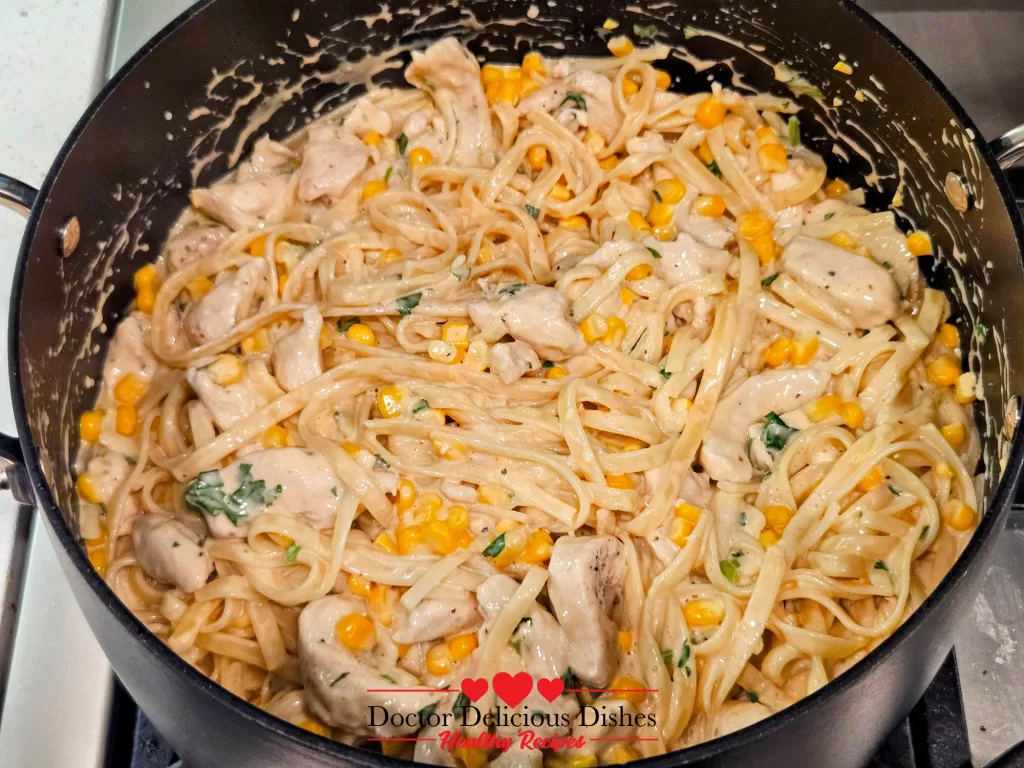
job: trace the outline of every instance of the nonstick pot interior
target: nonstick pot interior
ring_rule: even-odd
[[[22,438],[36,488],[81,603],[122,680],[165,735],[199,766],[229,755],[216,733],[249,765],[272,764],[282,755],[332,764],[327,756],[368,755],[316,739],[250,708],[204,680],[151,637],[102,584],[77,546],[73,478],[77,415],[93,402],[107,340],[132,299],[131,274],[158,254],[169,227],[187,204],[188,190],[220,178],[264,133],[278,139],[363,92],[368,75],[378,84],[398,85],[410,50],[454,34],[479,56],[510,63],[532,49],[548,55],[606,55],[608,38],[626,33],[638,44],[664,42],[677,50],[661,67],[674,76],[674,90],[706,90],[711,77],[729,87],[756,88],[800,101],[803,139],[827,158],[832,174],[869,187],[868,205],[884,210],[900,194],[899,220],[928,227],[943,257],[929,265],[932,283],[947,290],[960,326],[979,329],[964,345],[973,370],[983,374],[985,401],[977,407],[984,433],[987,516],[948,580],[903,629],[861,664],[821,692],[755,728],[666,759],[720,761],[742,754],[756,765],[771,764],[752,744],[762,738],[796,761],[846,712],[852,716],[840,733],[831,733],[836,765],[857,765],[919,696],[950,645],[953,622],[972,598],[1020,465],[1019,449],[1000,436],[1011,398],[1021,390],[1024,348],[1016,319],[1024,309],[1019,223],[988,151],[973,138],[972,125],[941,85],[904,49],[849,3],[817,0],[730,2],[703,0],[675,4],[644,0],[631,5],[469,1],[444,6],[417,2],[260,3],[258,9],[248,0],[213,0],[184,15],[126,65],[77,126],[44,184],[24,242],[12,309],[12,381]],[[947,199],[942,185],[951,171],[970,187],[973,207],[962,213]],[[69,258],[61,254],[55,233],[72,216],[82,225],[81,245]],[[855,66],[851,77],[832,69],[841,55]],[[608,16],[620,23],[614,32],[601,28]],[[1010,469],[998,490],[1001,459]],[[869,711],[857,702],[877,696]]]

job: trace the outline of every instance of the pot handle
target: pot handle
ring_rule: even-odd
[[[38,191],[32,187],[14,178],[0,173],[0,203],[23,216],[27,217],[37,198]]]
[[[1024,125],[1020,125],[1008,131],[990,143],[990,147],[994,153],[1001,168],[1008,169],[1024,157]]]

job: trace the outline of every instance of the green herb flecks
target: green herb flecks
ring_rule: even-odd
[[[394,678],[387,674],[382,674],[380,677],[386,681],[397,685],[397,681]]]
[[[422,297],[422,292],[418,292],[400,298],[396,300],[397,311],[403,316],[408,316],[419,304]]]
[[[456,267],[451,270],[451,274],[460,282],[468,279],[471,275],[471,268],[467,265],[463,264],[462,266]]]
[[[655,189],[652,190],[652,195],[656,201],[656,202],[660,203],[662,202],[662,198],[659,192]]]
[[[539,219],[540,214],[540,210],[539,208],[529,204],[525,204],[524,208],[529,215],[535,220]]]
[[[791,146],[795,147],[799,145],[801,140],[800,127],[799,119],[795,116],[790,116],[788,123],[789,138]]]
[[[241,464],[239,468],[239,487],[229,494],[224,491],[224,483],[218,469],[200,473],[196,480],[185,489],[184,498],[187,508],[192,512],[211,515],[224,514],[236,527],[242,517],[247,516],[250,506],[256,505],[267,506],[273,503],[280,491],[280,486],[272,490],[267,489],[264,481],[254,479],[251,474],[251,464]]]
[[[723,575],[731,584],[739,584],[740,569],[740,565],[737,559],[724,560],[720,561],[720,570]]]
[[[688,641],[684,641],[681,651],[679,659],[677,663],[677,668],[683,669],[686,676],[689,677],[691,674],[691,670],[688,664],[691,654],[691,648]]]
[[[658,259],[662,259],[662,254],[658,251],[648,246],[647,249],[651,254],[653,258]]]
[[[761,285],[764,287],[768,287],[782,274],[777,272],[768,276],[761,280]]]
[[[513,296],[515,295],[527,287],[525,284],[518,283],[520,284],[512,284],[501,287],[498,291],[498,295],[506,295]]]
[[[759,703],[759,697],[757,693],[753,691],[747,691],[746,695],[750,702],[755,703]]]
[[[549,360],[544,360],[541,365],[542,369],[549,369],[554,367],[554,365],[553,361]]]
[[[789,426],[774,412],[770,412],[765,416],[766,422],[760,433],[760,440],[770,452],[782,451],[798,430]]]
[[[653,39],[658,35],[659,31],[657,27],[653,25],[646,25],[634,24],[633,29],[635,35],[640,38],[645,39]]]
[[[835,212],[830,212],[825,214],[824,219],[826,221],[831,219],[835,216]]]
[[[900,490],[893,485],[894,484],[889,483],[888,486],[889,491],[894,495],[898,496],[902,495]]]
[[[413,415],[416,415],[423,411],[428,410],[430,407],[429,403],[426,399],[422,399],[417,402],[412,411]]]
[[[389,182],[393,169],[393,167],[389,166],[386,171],[383,178],[384,182],[387,183]]]
[[[343,672],[330,682],[329,687],[334,687],[338,683],[345,679],[351,673],[347,672]]]
[[[739,520],[739,524],[742,528],[742,526],[746,526],[748,521],[746,511],[740,513]]]
[[[664,664],[669,667],[673,666],[674,656],[672,650],[668,649],[662,649],[660,653]]]
[[[875,560],[873,567],[876,570],[880,570],[888,572],[889,568],[885,562],[881,560]]]
[[[930,525],[925,525],[922,530],[919,536],[919,540],[924,540],[926,537],[930,529]]]
[[[579,688],[579,682],[571,668],[567,668],[565,672],[560,677],[564,685],[562,695],[571,695],[570,692]]]
[[[983,323],[977,322],[974,326],[974,332],[976,337],[982,342],[986,340],[988,333],[988,328]]]
[[[404,132],[400,134],[396,141],[396,145],[399,153],[404,155],[408,145],[409,140]]]
[[[587,111],[587,105],[584,95],[574,91],[569,91],[563,101],[559,105],[559,107],[564,106],[567,102],[571,102],[575,104],[577,108],[583,111]]]
[[[482,554],[487,557],[493,558],[498,556],[505,549],[505,534],[503,533],[497,537],[484,549]]]
[[[285,554],[285,563],[291,563],[295,561],[302,547],[297,544],[293,543],[287,547]]]
[[[465,693],[460,692],[453,705],[452,712],[456,718],[462,718],[466,710],[470,705],[470,701],[468,697]]]
[[[355,325],[360,323],[361,321],[359,317],[353,317],[349,318],[345,318],[339,321],[337,326],[340,333],[345,333]]]
[[[374,469],[382,470],[386,470],[391,468],[390,463],[383,458],[380,454],[375,454],[375,462]]]
[[[708,170],[715,176],[720,179],[722,179],[723,175],[716,161],[713,161],[707,165]]]
[[[338,496],[338,487],[334,485],[331,489],[332,494],[337,498]]]
[[[434,714],[437,708],[438,704],[437,702],[434,702],[425,706],[418,711],[417,716],[422,724],[423,719],[428,717]]]
[[[669,380],[672,376],[672,372],[670,372],[665,369],[659,369],[659,373],[665,380]]]

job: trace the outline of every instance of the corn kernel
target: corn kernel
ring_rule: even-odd
[[[952,386],[956,383],[961,374],[959,366],[951,356],[947,355],[942,355],[926,366],[926,371],[928,379],[934,384],[941,387]]]
[[[633,490],[635,486],[632,480],[628,475],[622,474],[616,475],[607,475],[605,479],[609,487],[626,490]]]
[[[442,677],[450,672],[452,659],[447,644],[443,643],[439,643],[430,647],[426,655],[426,668],[433,676]]]
[[[865,416],[863,409],[855,402],[850,401],[842,403],[840,407],[840,414],[845,425],[851,429],[858,429],[863,423]]]
[[[461,504],[457,504],[449,507],[446,519],[449,524],[455,529],[466,528],[469,524],[469,513],[467,508]]]
[[[611,746],[605,754],[605,760],[606,764],[613,765],[623,764],[640,759],[642,756],[635,748],[627,744],[618,743]]]
[[[599,133],[589,128],[584,135],[583,143],[593,154],[597,154],[603,151],[607,146],[604,137]]]
[[[254,334],[244,338],[240,343],[241,351],[246,354],[251,354],[264,351],[269,345],[269,335],[265,329],[261,329]]]
[[[483,748],[462,746],[457,746],[453,752],[456,759],[456,764],[462,768],[485,768],[489,765],[488,750]]]
[[[556,379],[564,377],[569,375],[568,370],[562,367],[557,366],[547,369],[546,378],[551,379]]]
[[[520,81],[523,79],[524,75],[523,71],[521,67],[507,67],[504,71],[504,75],[507,80]]]
[[[642,214],[638,211],[634,210],[627,215],[627,222],[634,230],[641,231],[650,231],[651,227]]]
[[[639,264],[627,272],[625,279],[629,281],[635,281],[644,279],[650,276],[654,272],[651,266],[647,264]]]
[[[958,448],[963,445],[966,438],[966,429],[963,423],[955,423],[941,427],[940,432],[949,444],[954,448]]]
[[[414,553],[424,542],[424,537],[421,528],[417,525],[409,525],[407,526],[400,526],[397,532],[397,547],[400,554],[405,555]]]
[[[387,552],[393,554],[398,554],[399,552],[397,545],[393,538],[389,534],[381,532],[374,540],[374,545]]]
[[[639,91],[639,87],[636,82],[628,78],[623,80],[622,87],[623,95],[628,98],[635,95]]]
[[[115,416],[115,428],[118,433],[125,436],[133,436],[137,430],[138,420],[137,413],[134,407],[129,405],[120,405],[116,407]]]
[[[651,224],[656,227],[660,227],[668,225],[674,220],[674,207],[664,203],[655,202],[651,207],[648,218]]]
[[[376,339],[374,331],[367,325],[360,323],[356,323],[349,327],[346,333],[347,338],[354,342],[370,346],[376,346]]]
[[[495,91],[495,101],[509,103],[514,105],[518,102],[519,94],[519,85],[513,80],[507,79],[497,84]]]
[[[847,183],[840,179],[835,179],[826,185],[824,189],[826,196],[830,199],[839,199],[850,192],[850,188]]]
[[[846,75],[851,75],[853,71],[850,65],[844,61],[838,61],[833,68],[834,70]]]
[[[133,280],[135,291],[140,291],[146,288],[154,288],[158,282],[159,272],[154,264],[148,264],[135,272]]]
[[[358,443],[348,441],[343,443],[342,448],[351,456],[355,456],[360,452],[361,448]]]
[[[761,265],[765,266],[771,263],[775,259],[777,254],[772,234],[760,234],[755,236],[751,243]]]
[[[107,550],[107,530],[103,527],[99,538],[86,540],[86,551],[90,563],[99,574],[105,577],[108,563]]]
[[[446,521],[438,520],[431,520],[423,525],[423,536],[427,543],[431,545],[435,552],[443,556],[453,553],[457,547],[454,528]]]
[[[954,529],[960,531],[965,531],[970,529],[974,525],[975,519],[975,512],[970,506],[966,505],[963,501],[951,499],[944,506],[942,511],[945,521]]]
[[[672,82],[672,78],[670,74],[663,70],[655,70],[656,74],[656,88],[659,90],[668,90],[671,86]]]
[[[953,325],[945,322],[939,329],[938,335],[939,339],[945,346],[954,351],[960,350],[960,341],[958,329]]]
[[[457,661],[462,661],[468,658],[478,646],[477,635],[472,633],[469,633],[457,636],[448,641],[448,649],[452,658]]]
[[[552,765],[551,768],[596,768],[598,761],[597,755],[583,754],[575,754],[565,760],[564,765]],[[545,759],[544,768],[548,768],[547,763],[551,760],[557,758],[553,755]]]
[[[465,348],[460,348],[449,342],[441,340],[433,340],[428,343],[427,347],[428,357],[432,360],[436,362],[448,365],[454,364],[460,362],[465,352]]]
[[[882,483],[883,477],[880,467],[875,466],[866,474],[860,479],[856,485],[856,489],[862,493],[867,493]]]
[[[780,173],[785,172],[788,168],[788,160],[786,151],[780,144],[772,143],[768,143],[759,147],[757,153],[758,160],[761,170],[770,173]]]
[[[136,295],[136,308],[141,312],[148,315],[152,314],[155,308],[155,303],[156,295],[153,289],[147,287],[138,291]]]
[[[511,500],[511,496],[503,487],[496,484],[486,483],[479,486],[477,490],[477,494],[479,499],[482,503],[494,506],[504,507],[508,506]]]
[[[971,372],[964,372],[959,377],[956,384],[954,392],[955,398],[959,404],[965,405],[973,402],[976,398],[976,376]]]
[[[378,263],[385,264],[400,259],[403,255],[402,251],[397,248],[388,248],[382,251]]]
[[[706,138],[697,148],[697,154],[701,161],[706,165],[710,165],[714,160],[714,155]]]
[[[311,718],[305,718],[299,723],[299,727],[310,732],[323,737],[330,737],[330,729],[325,725],[319,721]]]
[[[267,429],[264,433],[261,440],[263,447],[268,449],[286,447],[288,443],[289,434],[287,429],[279,425],[274,425]]]
[[[428,149],[421,147],[417,147],[409,152],[408,157],[410,167],[416,168],[428,165],[433,161],[432,153]]]
[[[101,500],[96,492],[95,487],[88,472],[84,472],[78,476],[76,483],[76,490],[80,498],[89,503],[96,504],[100,504]]]
[[[622,653],[629,653],[632,651],[633,639],[631,630],[622,630],[618,632],[617,638],[619,648]]]
[[[611,699],[628,700],[636,706],[640,706],[646,697],[646,685],[642,682],[632,677],[624,675],[616,675],[608,687],[612,691],[608,695]]]
[[[540,529],[531,533],[528,538],[526,546],[520,558],[525,562],[531,564],[540,564],[546,561],[550,558],[553,548],[553,540],[549,532],[544,529]]]
[[[389,187],[388,183],[381,179],[377,179],[366,183],[362,188],[361,197],[361,201],[366,201],[379,194],[387,190]]]
[[[675,178],[671,178],[657,182],[654,186],[654,192],[657,193],[656,201],[669,206],[677,205],[684,199],[686,192],[686,185],[681,181]]]
[[[382,584],[378,584],[372,587],[369,594],[366,599],[368,607],[376,620],[385,627],[390,627],[393,623],[394,618],[392,608],[392,602],[394,595],[394,591],[391,587]]]
[[[407,479],[403,479],[399,485],[396,505],[399,512],[403,512],[411,509],[416,500],[416,493],[415,486],[411,480]]]
[[[113,391],[114,397],[117,403],[127,405],[134,405],[145,393],[148,388],[147,384],[138,376],[132,372],[123,376],[116,384]]]
[[[102,410],[85,411],[80,418],[80,436],[83,441],[89,443],[94,443],[99,439],[101,431],[104,414]]]
[[[443,325],[441,336],[443,341],[447,342],[457,347],[463,348],[468,347],[469,341],[469,327],[467,323],[461,321],[449,320]]]
[[[765,363],[770,367],[777,368],[789,361],[792,350],[792,341],[786,337],[779,337],[768,347],[765,353]]]
[[[390,385],[380,389],[377,394],[376,400],[378,410],[382,417],[387,418],[394,418],[400,415],[401,409],[402,392],[400,388],[394,385]]]
[[[611,18],[607,18],[603,23],[602,27],[606,30],[613,30],[619,28],[619,23]]]
[[[699,195],[695,202],[695,209],[698,214],[705,217],[721,217],[725,212],[726,208],[724,199],[719,195]]]
[[[790,356],[794,365],[807,365],[814,357],[818,350],[819,342],[817,336],[806,336],[798,339],[792,345]]]
[[[604,344],[615,347],[621,345],[625,337],[626,331],[626,326],[624,321],[618,317],[612,316],[607,319],[608,330],[601,340]]]
[[[538,171],[545,167],[548,161],[548,153],[546,147],[539,145],[533,145],[527,152],[527,160],[530,166],[533,170]]]
[[[621,160],[615,155],[611,155],[598,161],[599,167],[604,170],[609,170],[615,168]]]
[[[378,147],[382,142],[384,137],[378,132],[372,129],[363,139],[364,144],[371,147]]]
[[[930,236],[926,232],[920,231],[914,231],[907,238],[907,246],[913,256],[918,257],[929,256],[933,254],[933,248]]]
[[[673,517],[670,523],[669,532],[669,539],[680,548],[684,547],[689,536],[694,531],[694,525],[687,520],[681,517]]]
[[[369,596],[374,585],[371,581],[357,574],[350,574],[347,581],[350,591],[357,596],[365,597]]]
[[[701,127],[707,130],[711,130],[719,125],[724,121],[726,114],[726,107],[717,96],[711,95],[698,106],[696,113],[696,118]]]
[[[724,605],[719,600],[709,599],[697,599],[688,602],[684,605],[682,611],[688,627],[708,627],[720,624],[725,615]]]
[[[778,544],[780,537],[775,531],[770,528],[765,528],[758,537],[759,543],[765,548]]]
[[[813,422],[818,423],[827,419],[838,413],[842,402],[839,396],[835,395],[826,395],[815,400],[804,407],[805,411],[808,416]]]
[[[504,548],[498,555],[493,558],[494,565],[499,568],[506,568],[514,562],[525,552],[528,541],[528,535],[525,527],[518,525],[504,533]]]
[[[495,82],[499,82],[505,78],[504,72],[498,67],[488,64],[483,67],[481,71],[481,82],[485,87]]]
[[[776,532],[781,534],[795,513],[793,509],[784,505],[766,505],[762,511],[769,526]]]
[[[351,613],[339,620],[335,629],[335,633],[339,642],[352,651],[368,651],[376,644],[376,631],[372,621],[362,614]]]
[[[447,438],[434,438],[433,443],[435,451],[439,457],[449,459],[454,461],[466,459],[468,453],[464,445],[455,440]]]
[[[418,510],[422,511],[427,519],[434,519],[443,508],[444,504],[443,499],[436,493],[427,493],[421,497],[417,506]]]
[[[849,233],[845,231],[840,231],[831,235],[828,239],[829,242],[837,246],[847,249],[853,249],[857,247],[858,241]]]
[[[519,524],[515,521],[507,518],[503,518],[496,523],[495,532],[499,535],[504,534],[516,528]]]
[[[631,306],[635,298],[635,294],[630,289],[623,286],[620,289],[620,301],[625,308]]]
[[[670,225],[655,227],[653,230],[653,234],[655,238],[663,242],[674,241],[678,235],[678,231],[674,224],[668,224]]]
[[[198,301],[207,295],[213,287],[212,281],[206,277],[199,277],[187,282],[185,286],[193,301]]]
[[[522,72],[525,77],[529,77],[535,73],[542,75],[546,74],[542,57],[536,52],[530,52],[525,55],[522,61]]]
[[[759,143],[764,144],[771,143],[778,144],[780,143],[780,139],[771,127],[767,125],[763,125],[755,131],[755,136]]]
[[[227,386],[235,384],[241,381],[243,376],[243,372],[241,364],[239,360],[236,356],[228,354],[222,354],[217,357],[213,363],[206,367],[206,371],[213,382],[219,386]]]
[[[691,525],[696,526],[702,511],[695,506],[685,502],[679,502],[674,509],[674,515],[690,523]]]
[[[587,343],[592,343],[598,340],[607,332],[608,328],[606,319],[600,314],[595,313],[590,315],[581,323],[580,328],[584,338]]]
[[[634,51],[634,46],[630,40],[622,35],[611,39],[608,43],[608,50],[616,57],[626,57]]]
[[[573,215],[560,220],[560,225],[570,229],[586,229],[588,225],[587,219],[581,215]]]
[[[547,195],[553,199],[560,202],[565,202],[570,200],[572,196],[571,192],[565,184],[559,183],[553,186]]]
[[[753,239],[759,235],[768,234],[772,232],[774,226],[770,218],[761,211],[758,210],[740,214],[737,220],[739,234],[746,239]]]
[[[935,465],[935,473],[939,476],[947,479],[951,479],[955,477],[955,473],[951,466],[944,462],[940,462]]]

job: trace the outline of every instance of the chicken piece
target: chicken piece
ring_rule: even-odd
[[[715,249],[724,249],[734,239],[736,224],[733,220],[725,216],[713,217],[703,216],[693,210],[693,203],[699,194],[695,187],[689,186],[683,199],[676,207],[674,218],[674,223],[679,232],[684,232],[694,237],[698,242]]]
[[[230,234],[230,230],[226,227],[217,225],[195,227],[179,234],[168,242],[165,251],[165,258],[173,271],[178,271],[204,257],[215,250]]]
[[[709,247],[700,243],[687,233],[681,231],[676,240],[665,242],[652,238],[647,238],[643,241],[644,245],[657,251],[663,257],[656,260],[656,275],[672,285],[677,285],[697,279],[707,274],[725,272],[732,257],[727,251]]]
[[[399,692],[403,689],[423,689],[417,677],[394,665],[382,669],[371,651],[354,654],[339,641],[336,635],[336,626],[341,619],[352,613],[365,614],[363,602],[336,596],[329,596],[308,603],[298,617],[299,660],[306,693],[306,703],[310,711],[323,722],[356,735],[391,738],[413,734],[420,728],[416,714],[426,707],[438,704],[444,695],[440,692]]]
[[[626,150],[630,155],[646,153],[659,154],[666,154],[671,150],[660,133],[652,132],[640,137],[634,137],[626,141]]]
[[[273,361],[275,377],[282,388],[289,392],[322,375],[323,371],[321,359],[320,337],[323,326],[323,320],[317,307],[313,306],[304,312],[301,325],[293,331],[281,337],[274,346]]]
[[[436,600],[426,599],[420,602],[408,615],[406,624],[393,632],[393,639],[399,643],[414,644],[465,633],[479,624],[479,616],[475,599],[471,597],[465,600]]]
[[[468,306],[470,317],[481,330],[483,338],[489,342],[498,341],[507,333],[517,340],[530,345],[541,358],[556,360],[582,353],[586,346],[579,329],[567,319],[569,309],[565,298],[554,288],[535,286],[522,287],[512,286],[499,295],[498,300],[470,302]]]
[[[446,133],[444,120],[434,107],[418,110],[410,114],[403,123],[402,132],[406,134],[409,142],[407,151],[420,147],[425,148],[430,151],[432,156],[438,156]]]
[[[706,475],[695,472],[691,469],[684,474],[679,492],[678,498],[695,506],[703,508],[708,506],[714,494]],[[659,491],[661,484],[666,481],[666,476],[670,469],[668,465],[663,465],[644,472],[645,492],[645,498],[649,500]]]
[[[787,245],[782,254],[782,268],[803,285],[819,295],[823,295],[843,314],[850,318],[857,328],[873,328],[896,318],[900,312],[900,291],[891,275],[879,264],[852,251],[815,238],[798,236]]]
[[[195,342],[199,344],[223,337],[232,331],[236,325],[248,315],[256,294],[264,285],[267,264],[261,259],[252,259],[234,272],[221,278],[204,298],[192,307],[185,318],[186,329]]]
[[[131,473],[131,467],[125,457],[113,450],[105,450],[88,461],[87,470],[89,478],[98,501],[102,504],[106,504],[113,496],[121,485]]]
[[[355,104],[352,110],[344,121],[343,127],[362,139],[372,132],[376,132],[383,136],[388,136],[392,129],[392,119],[389,113],[379,108],[367,98],[361,98]]]
[[[528,372],[540,370],[541,361],[531,347],[518,341],[510,343],[499,343],[492,346],[489,353],[491,371],[495,373],[507,384],[512,384]]]
[[[412,52],[412,60],[405,73],[407,81],[430,94],[443,112],[448,111],[458,116],[452,162],[457,165],[472,167],[491,166],[494,161],[497,145],[491,122],[491,116],[480,78],[480,68],[474,56],[453,38],[445,38],[421,52]]]
[[[171,584],[187,593],[192,593],[205,585],[213,570],[212,559],[200,543],[201,539],[184,524],[166,515],[145,514],[135,520],[132,532],[132,538],[136,557],[141,568],[151,577],[158,581]]]
[[[285,176],[275,176],[268,178],[236,183],[219,183],[209,188],[197,188],[190,193],[190,200],[195,207],[212,218],[229,226],[234,230],[253,229],[282,221],[293,204],[289,179]]]
[[[556,541],[550,558],[548,591],[553,610],[568,638],[570,667],[581,680],[596,687],[606,687],[616,670],[619,654],[617,642],[617,626],[609,616],[622,599],[626,565],[622,543],[612,536],[565,536]]]
[[[299,173],[298,186],[298,198],[305,202],[311,202],[325,195],[336,199],[343,196],[352,182],[365,170],[370,157],[369,148],[356,137],[331,125],[319,125],[310,127]]]
[[[193,368],[188,370],[186,377],[189,383],[218,426],[224,430],[229,429],[232,425],[254,413],[266,404],[266,400],[255,388],[247,376],[237,383],[223,386],[216,384],[206,368]]]
[[[249,160],[241,165],[236,173],[236,182],[245,182],[272,177],[293,170],[297,162],[297,157],[288,147],[265,136],[259,139],[254,146],[252,154]]]
[[[732,441],[716,435],[710,435],[704,441],[700,451],[700,461],[710,478],[716,481],[722,481],[742,483],[751,480],[753,476],[753,468],[742,443]]]
[[[830,379],[829,374],[819,370],[806,368],[784,370],[773,370],[748,378],[718,401],[707,430],[738,443],[745,442],[750,425],[764,420],[768,412],[783,413],[800,407],[824,394]]]
[[[223,505],[200,505],[211,533],[218,538],[246,537],[252,519],[264,513],[291,515],[318,529],[330,528],[334,523],[339,503],[339,480],[323,455],[300,448],[290,447],[252,451],[222,470],[202,474],[199,479],[218,490],[212,494],[218,498],[234,495],[239,509],[231,515],[222,512]],[[193,491],[193,497],[200,492],[201,488]]]
[[[148,345],[152,325],[148,316],[140,312],[134,312],[117,325],[104,363],[103,376],[103,390],[107,393],[112,393],[115,385],[127,374],[133,374],[147,382],[156,372],[159,366]]]
[[[737,731],[752,725],[770,716],[772,712],[768,707],[760,703],[741,701],[729,701],[724,704],[712,720],[709,738],[715,739]]]
[[[537,91],[520,101],[517,109],[519,116],[525,116],[534,111],[557,113],[557,119],[571,129],[590,127],[607,141],[614,137],[621,125],[622,116],[613,105],[612,82],[604,75],[584,69],[570,75]]]

